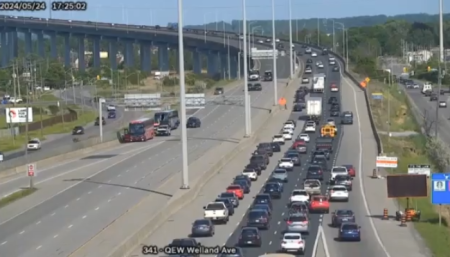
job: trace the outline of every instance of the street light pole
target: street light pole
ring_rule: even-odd
[[[272,40],[273,60],[273,77],[274,97],[274,106],[276,106],[278,102],[277,82],[277,65],[276,46],[275,27],[275,0],[272,0]]]
[[[435,129],[435,136],[437,139],[438,133],[439,110],[440,95],[442,84],[442,62],[444,62],[444,55],[443,34],[443,0],[439,0],[439,41],[440,43],[439,50],[438,81],[438,101],[436,101],[436,110],[435,125],[434,123]]]
[[[251,133],[250,125],[249,108],[250,103],[248,102],[249,96],[247,83],[248,85],[248,59],[247,36],[247,28],[246,7],[246,0],[242,0],[243,18],[243,44],[244,72],[244,94],[245,122],[245,132],[244,137],[250,137]]]
[[[179,63],[179,67],[180,99],[180,105],[181,119],[180,123],[181,131],[182,155],[182,182],[181,189],[189,189],[189,181],[188,158],[187,140],[186,121],[186,113],[185,90],[185,80],[184,57],[183,30],[183,0],[178,0],[178,45]]]
[[[348,33],[348,28],[346,31],[346,70],[348,71],[349,60],[348,53],[349,49],[348,51],[348,36],[349,38]]]
[[[317,18],[317,45],[320,46],[320,20],[321,19]]]
[[[333,41],[331,42],[333,42],[333,46],[332,48],[333,52],[337,52],[335,50],[335,44],[336,46],[335,39],[335,22],[333,19],[332,23],[333,22],[332,24],[333,28],[333,38],[332,36]]]
[[[291,79],[293,78],[294,74],[294,66],[293,64],[294,58],[293,54],[294,50],[292,46],[293,45],[292,38],[292,0],[289,0],[289,40],[290,46],[289,44],[290,54],[290,75]]]

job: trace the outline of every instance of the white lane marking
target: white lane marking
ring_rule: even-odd
[[[79,201],[80,199],[81,198],[77,198],[76,201]]]
[[[350,87],[353,92],[353,96],[355,105],[355,110],[357,121],[358,126],[359,146],[359,160],[358,167],[359,185],[363,202],[368,219],[374,233],[376,239],[386,256],[387,257],[391,257],[389,253],[383,243],[380,237],[373,221],[370,217],[373,216],[372,215],[368,206],[367,200],[363,183],[363,178],[364,174],[362,172],[363,149],[362,142],[362,133],[360,117],[358,108],[357,103],[357,93],[353,86],[351,81],[344,77],[341,71],[341,76],[347,83]],[[342,70],[342,66],[341,68],[340,70]]]
[[[69,206],[70,205],[65,205],[64,208],[68,208]]]
[[[72,228],[74,226],[72,224],[68,226],[68,229]]]
[[[54,212],[49,216],[53,216],[57,213]]]
[[[36,247],[36,250],[40,250],[38,249],[42,248],[42,245],[38,245],[40,246]]]
[[[20,232],[19,235],[21,235],[26,232],[24,230]]]
[[[96,210],[95,211],[99,210],[99,207],[98,207],[94,209]]]
[[[37,224],[35,225],[39,225],[41,222],[41,221],[39,221],[35,223]]]
[[[6,241],[5,241],[0,244],[0,245],[4,245],[8,242]]]
[[[86,215],[85,215],[81,218],[84,219],[88,216]]]
[[[142,153],[142,151],[138,151],[127,158],[123,160],[121,160],[110,165],[109,165],[95,173],[89,176],[83,180],[76,183],[58,192],[52,196],[42,201],[14,216],[0,223],[0,225],[4,224],[34,208],[49,200],[53,199],[53,198],[62,193],[91,178],[110,168],[135,156]],[[161,141],[149,148],[147,150],[156,146],[163,143],[163,141]],[[55,214],[53,213],[52,217]]]
[[[58,234],[57,234],[53,236],[53,238],[57,238],[58,236]]]

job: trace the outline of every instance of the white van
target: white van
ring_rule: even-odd
[[[421,93],[422,92],[424,95],[425,93],[425,92],[434,90],[432,88],[432,87],[431,83],[427,82],[426,81],[423,85]]]

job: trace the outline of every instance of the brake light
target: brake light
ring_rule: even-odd
[[[289,225],[293,223],[291,221],[287,221],[287,225],[288,223]]]
[[[303,244],[303,240],[299,240],[298,243],[298,244],[302,245],[300,244]]]

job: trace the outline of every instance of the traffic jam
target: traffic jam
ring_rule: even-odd
[[[235,254],[221,254],[217,256],[248,256],[252,257],[270,253],[282,252],[310,256],[313,250],[316,235],[324,214],[329,214],[331,220],[323,221],[336,229],[336,241],[361,241],[360,227],[352,210],[339,208],[339,202],[349,202],[353,186],[353,180],[357,172],[352,163],[335,163],[342,127],[353,125],[353,112],[342,110],[340,92],[340,76],[339,67],[334,57],[329,56],[326,49],[322,49],[322,55],[307,48],[304,53],[310,58],[326,60],[325,65],[315,67],[309,66],[314,72],[305,75],[311,83],[307,85],[302,83],[297,90],[289,119],[283,124],[278,134],[274,135],[271,142],[260,142],[249,158],[248,164],[242,168],[242,173],[238,175],[224,187],[223,192],[204,205],[203,216],[192,222],[192,228],[187,238],[175,238],[169,246],[199,246],[201,237],[214,237],[218,226],[227,225],[238,208],[246,208],[249,204],[242,204],[244,199],[253,198],[242,219],[223,246],[236,247]],[[267,178],[261,189],[258,181]],[[325,86],[324,90],[316,89]]]

